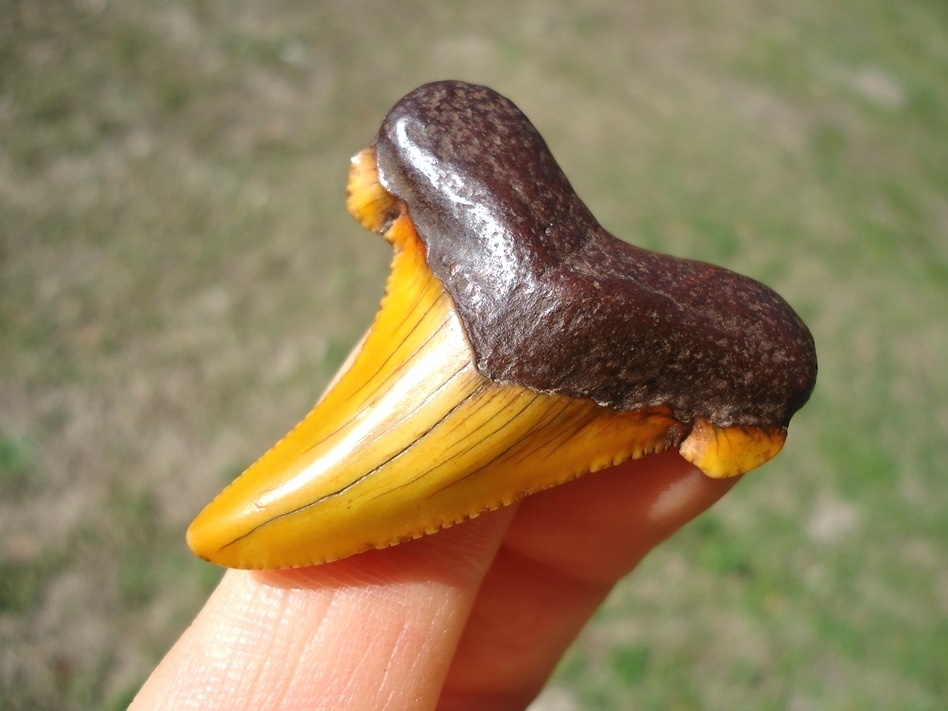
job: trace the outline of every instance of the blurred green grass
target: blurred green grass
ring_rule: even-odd
[[[513,98],[539,126],[582,196],[609,229],[648,248],[720,262],[777,287],[808,321],[817,339],[821,370],[815,398],[794,422],[786,452],[656,553],[620,585],[571,650],[538,708],[937,709],[948,705],[943,659],[948,629],[948,497],[940,474],[948,449],[948,83],[948,6],[936,1],[724,2],[709,6],[678,3],[559,2],[454,6],[420,3],[10,2],[0,12],[0,708],[121,708],[194,613],[219,575],[185,550],[182,531],[203,502],[299,419],[374,313],[387,269],[388,247],[352,223],[343,206],[348,157],[371,139],[386,108],[413,86],[445,76],[487,83]]]

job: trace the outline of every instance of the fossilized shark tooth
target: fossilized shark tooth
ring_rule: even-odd
[[[574,192],[537,131],[512,102],[484,87],[449,81],[425,85],[402,99],[388,114],[374,143],[354,157],[348,187],[348,209],[365,227],[384,236],[395,248],[392,270],[378,316],[350,367],[304,420],[206,507],[187,531],[194,553],[219,565],[241,568],[279,568],[317,564],[426,535],[587,473],[673,447],[712,478],[738,475],[765,463],[783,447],[790,417],[806,402],[816,380],[816,356],[811,334],[790,307],[768,287],[719,267],[648,252],[618,240],[602,228]]]

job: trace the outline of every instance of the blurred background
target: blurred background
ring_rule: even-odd
[[[729,0],[712,4],[660,0],[443,3],[403,2],[0,0],[0,709],[120,709],[211,592],[221,571],[190,556],[183,539],[188,521],[214,494],[302,417],[375,313],[388,269],[389,247],[349,218],[344,205],[348,158],[371,140],[387,108],[426,80],[456,78],[487,84],[513,99],[538,126],[582,197],[610,231],[648,248],[720,263],[774,286],[806,319],[817,340],[821,375],[811,403],[795,418],[784,454],[743,481],[727,499],[658,550],[617,589],[569,652],[535,709],[944,709],[948,704],[948,489],[942,471],[948,450],[948,8],[942,0]]]

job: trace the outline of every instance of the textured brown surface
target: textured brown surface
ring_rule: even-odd
[[[483,374],[492,379],[596,401],[623,411],[666,404],[683,423],[701,415],[717,425],[785,426],[813,391],[817,367],[813,340],[807,328],[781,296],[756,281],[715,266],[653,253],[622,242],[604,230],[577,196],[538,132],[513,103],[486,87],[448,81],[424,85],[401,100],[386,117],[376,141],[380,177],[387,190],[404,200],[429,251],[429,263],[456,301]]]

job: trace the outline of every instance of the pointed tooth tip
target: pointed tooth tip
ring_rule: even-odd
[[[224,513],[214,510],[213,501],[197,515],[188,528],[186,534],[186,542],[192,552],[203,560],[220,565],[227,565],[220,560],[220,533],[221,525],[225,519]]]
[[[246,570],[285,567],[291,566],[269,565],[265,554],[252,548],[256,543],[252,540],[244,541],[243,537],[248,531],[247,523],[241,523],[239,514],[235,514],[235,509],[215,505],[216,501],[205,507],[192,522],[186,533],[186,541],[191,551],[198,557],[205,561],[222,567]]]
[[[186,534],[186,541],[189,548],[194,555],[203,560],[214,564],[223,565],[217,558],[216,551],[213,546],[209,545],[209,540],[198,524],[198,520],[196,519],[188,528]]]

